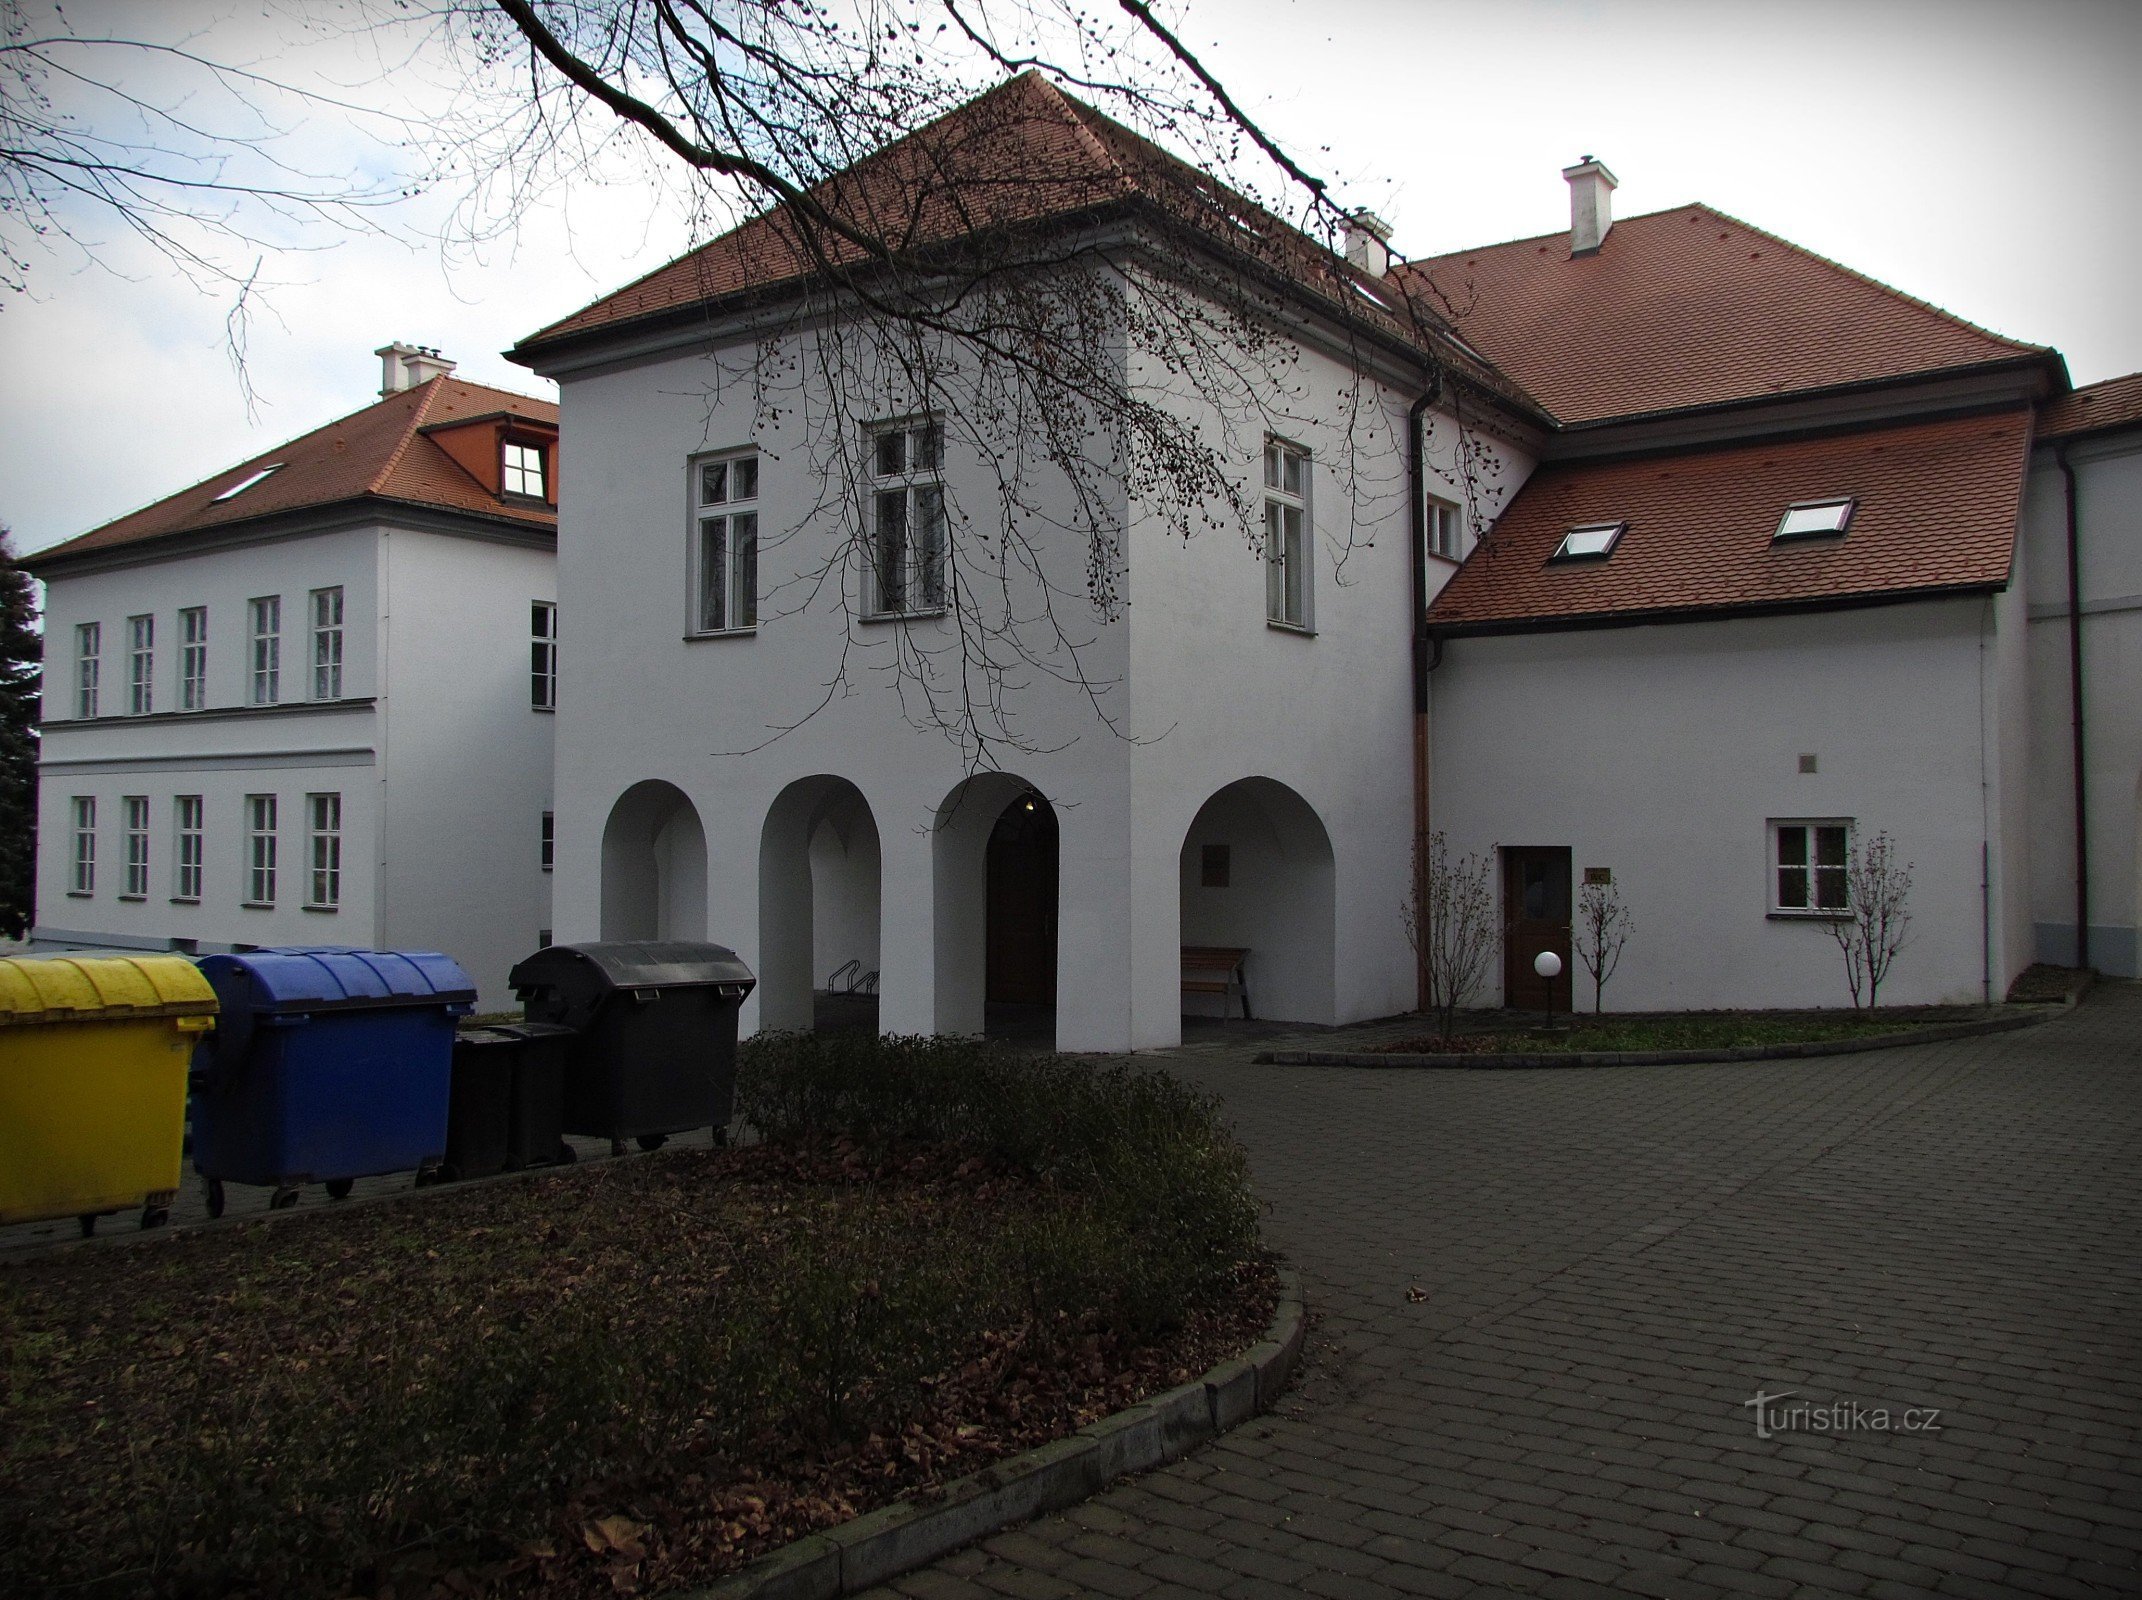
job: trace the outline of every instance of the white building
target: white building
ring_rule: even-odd
[[[24,563],[47,584],[36,945],[216,951],[295,943],[446,949],[475,975],[489,1004],[510,1000],[505,973],[549,928],[550,783],[556,652],[556,411],[548,403],[459,380],[433,350],[387,346],[380,401]]]
[[[1391,262],[1372,218],[1333,257],[1029,74],[855,168],[844,193],[885,198],[927,238],[1002,250],[1062,228],[1096,297],[1143,293],[1167,248],[1258,286],[1257,334],[1229,354],[1264,382],[1231,495],[1269,537],[1245,541],[1212,494],[1213,527],[1186,539],[1175,507],[1105,447],[1069,464],[1001,424],[1001,379],[957,360],[926,378],[886,360],[771,214],[523,341],[513,355],[558,382],[575,455],[559,581],[575,618],[558,737],[558,937],[706,936],[734,945],[762,976],[745,1025],[809,1027],[814,993],[872,975],[887,1032],[975,1031],[989,1003],[1053,1003],[1060,1047],[1115,1051],[1173,1044],[1185,1009],[1184,946],[1241,948],[1258,1016],[1333,1024],[1409,1009],[1418,984],[1401,919],[1412,841],[1432,830],[1491,861],[1510,926],[1511,978],[1487,997],[1531,1004],[1530,953],[1567,943],[1579,868],[1609,873],[1641,924],[1608,1000],[1616,1007],[1844,1004],[1841,963],[1822,931],[1845,841],[1886,830],[1915,864],[1916,937],[1881,994],[1890,1003],[1997,997],[2037,952],[2060,953],[2042,828],[2044,696],[2025,614],[2036,544],[2020,537],[2036,410],[2069,387],[2057,353],[1992,335],[1701,206],[1614,223],[1603,165],[1571,168],[1573,232],[1417,263]],[[1126,339],[1121,396],[1196,422],[1211,397]],[[2096,902],[2133,921],[2132,841],[2092,856],[2126,887]],[[2131,809],[2136,768],[2128,730],[2093,747]],[[991,518],[1009,471],[1027,488],[1016,512]],[[2133,588],[2106,565],[2099,612]],[[1465,307],[1454,331],[1421,307]]]

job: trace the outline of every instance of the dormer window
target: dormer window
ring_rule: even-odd
[[[232,500],[280,470],[284,464],[276,463],[257,470],[237,483],[214,496],[211,503],[219,503]]]
[[[1582,524],[1571,527],[1549,560],[1557,562],[1592,560],[1603,560],[1610,556],[1627,526],[1625,521]]]
[[[502,488],[505,495],[541,501],[548,501],[545,473],[545,451],[541,446],[515,442],[508,439],[502,446]]]
[[[1825,536],[1841,536],[1846,532],[1857,502],[1850,498],[1795,503],[1786,510],[1774,535],[1774,542]]]

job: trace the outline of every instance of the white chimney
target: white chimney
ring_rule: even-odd
[[[442,357],[436,348],[416,346],[401,342],[396,342],[375,351],[382,361],[382,379],[380,392],[383,397],[414,387],[455,370],[456,363]]]
[[[1391,225],[1365,208],[1350,214],[1343,238],[1344,255],[1348,262],[1371,277],[1382,278],[1388,270],[1390,259],[1388,244],[1392,231]]]
[[[1594,253],[1600,248],[1611,227],[1611,193],[1619,185],[1611,171],[1589,154],[1578,164],[1562,170],[1571,190],[1571,223],[1570,240],[1572,257]]]

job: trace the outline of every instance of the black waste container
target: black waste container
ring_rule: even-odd
[[[576,1036],[572,1028],[553,1023],[527,1022],[497,1026],[495,1030],[516,1040],[505,1160],[508,1170],[575,1160],[575,1151],[564,1139],[564,1090],[570,1047]]]
[[[443,1176],[450,1180],[488,1176],[504,1171],[574,1160],[574,1151],[563,1139],[563,1093],[568,1048],[575,1034],[572,1029],[556,1024],[526,1023],[463,1028],[455,1036]]]
[[[562,1025],[576,1033],[566,1052],[564,1131],[620,1141],[632,1137],[651,1150],[671,1134],[704,1127],[725,1128],[732,1115],[738,1010],[756,979],[730,949],[712,944],[672,941],[609,941],[549,946],[521,962],[510,974],[530,1021]]]

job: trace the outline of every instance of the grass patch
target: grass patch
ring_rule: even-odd
[[[756,1040],[741,1063],[741,1097],[768,1144],[735,1152],[680,1151],[374,1206],[171,1237],[139,1248],[70,1251],[0,1270],[0,1592],[91,1595],[616,1594],[704,1579],[791,1537],[1058,1434],[1190,1375],[1256,1337],[1269,1313],[1243,1159],[1201,1098],[1160,1075],[934,1042],[865,1040]]]
[[[1456,1035],[1446,1041],[1433,1034],[1410,1037],[1374,1047],[1377,1053],[1523,1054],[1705,1050],[1851,1039],[1904,1032],[1926,1024],[1906,1016],[1765,1017],[1722,1014],[1658,1018],[1577,1018],[1566,1028]]]

